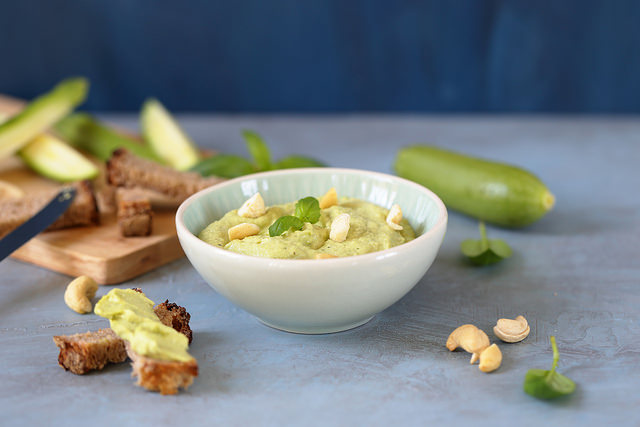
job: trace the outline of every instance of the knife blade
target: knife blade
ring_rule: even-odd
[[[63,214],[72,202],[76,194],[76,189],[72,187],[66,187],[59,192],[53,199],[31,218],[11,232],[0,241],[0,262],[29,240],[40,232],[44,230]]]

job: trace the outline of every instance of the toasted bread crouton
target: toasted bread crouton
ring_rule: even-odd
[[[53,336],[54,343],[61,349],[58,360],[60,366],[66,370],[81,375],[93,370],[101,370],[109,363],[120,363],[126,360],[125,342],[108,327],[97,331],[71,335]],[[192,332],[189,325],[190,315],[185,308],[167,301],[154,307],[154,311],[162,323],[184,334],[192,342]],[[142,290],[134,289],[140,292]]]
[[[159,391],[162,395],[172,394],[176,394],[180,388],[186,389],[192,384],[194,379],[198,374],[198,365],[195,359],[186,362],[157,360],[140,355],[132,351],[128,343],[126,343],[127,354],[132,361],[132,376],[137,378],[136,384],[150,391]]]
[[[153,214],[149,197],[144,193],[134,188],[118,188],[116,195],[117,205],[117,220],[121,235],[125,237],[140,236],[147,236],[151,234],[152,228],[152,220]]]
[[[192,331],[189,324],[190,319],[190,315],[185,308],[166,300],[166,301],[155,306],[154,309],[155,313],[163,324],[171,327],[175,330],[185,335],[188,339],[190,345],[192,341]]]
[[[59,190],[54,191],[49,191],[13,199],[4,199],[0,200],[0,239],[33,216],[49,202],[50,202]],[[81,181],[73,184],[77,191],[75,198],[69,207],[47,230],[53,230],[75,226],[96,225],[99,221],[99,217],[96,203],[91,184],[87,181]]]
[[[181,202],[191,195],[201,190],[224,180],[223,178],[215,177],[204,178],[197,173],[189,172],[182,172],[136,156],[124,149],[119,149],[114,151],[107,163],[107,174],[109,182],[113,185],[123,187],[140,187],[153,190],[163,194],[173,199]]]
[[[55,343],[60,349],[58,360],[59,365],[65,369],[77,374],[81,375],[93,370],[101,370],[109,363],[120,363],[125,361],[127,357],[124,342],[109,328],[96,331],[64,336],[54,336],[53,339]]]

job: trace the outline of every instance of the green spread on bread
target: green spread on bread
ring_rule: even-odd
[[[113,289],[99,300],[95,307],[95,313],[110,320],[111,327],[118,336],[128,342],[135,353],[155,359],[173,361],[189,361],[194,358],[187,352],[188,346],[188,337],[161,323],[158,317],[153,310],[154,302],[149,299],[142,293],[131,289]]]

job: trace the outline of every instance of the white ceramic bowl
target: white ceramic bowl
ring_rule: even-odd
[[[445,233],[447,222],[447,212],[443,203],[434,193],[422,186],[395,176],[361,170],[326,168],[310,168],[273,171],[234,179],[198,192],[185,201],[179,208],[176,215],[177,234],[188,259],[203,278],[218,292],[269,326],[291,332],[316,334],[342,331],[364,324],[376,314],[402,298],[422,277],[435,259]],[[268,206],[297,200],[310,195],[320,196],[334,186],[340,196],[355,197],[388,208],[397,202],[419,237],[414,240],[390,249],[363,255],[321,260],[288,260],[253,257],[228,251],[208,244],[198,238],[197,233],[232,209],[237,209],[248,198],[259,191]]]

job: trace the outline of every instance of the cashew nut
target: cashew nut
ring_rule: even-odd
[[[4,181],[0,181],[0,199],[13,199],[20,198],[24,196],[24,191],[20,188],[8,182]]]
[[[91,312],[93,308],[91,300],[95,295],[99,285],[91,278],[87,276],[80,276],[69,283],[64,294],[64,300],[67,306],[78,313],[83,314]]]
[[[242,239],[246,237],[258,234],[260,230],[260,227],[254,224],[250,223],[242,223],[228,229],[228,236],[230,241],[238,239]]]
[[[466,324],[459,327],[454,330],[447,339],[446,346],[450,351],[453,351],[459,347],[472,354],[470,362],[472,365],[480,358],[480,353],[490,345],[489,339],[485,332],[470,324]]]
[[[315,259],[329,259],[336,258],[338,257],[327,253],[319,253],[315,255]]]
[[[522,316],[517,316],[515,320],[511,319],[499,319],[493,329],[495,335],[504,342],[513,343],[522,341],[530,334],[530,328],[526,319]]]
[[[319,205],[320,209],[324,209],[328,208],[337,204],[337,195],[336,191],[334,187],[332,187],[332,188],[328,190],[326,194],[320,198],[319,203]]]
[[[330,235],[330,239],[337,242],[342,242],[346,240],[350,226],[350,215],[345,213],[344,213],[337,216],[333,221],[331,225]]]
[[[247,218],[257,218],[265,214],[266,212],[265,204],[263,199],[259,192],[252,196],[252,197],[245,201],[243,205],[239,208],[237,212],[239,216]]]
[[[403,229],[399,224],[402,219],[402,212],[400,207],[398,204],[394,204],[391,208],[387,217],[386,218],[386,223],[394,230],[399,231]]]
[[[483,350],[480,354],[479,361],[480,359],[479,368],[482,372],[488,373],[496,370],[500,366],[502,359],[502,354],[498,346],[495,343]]]

